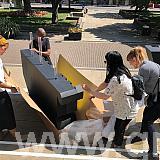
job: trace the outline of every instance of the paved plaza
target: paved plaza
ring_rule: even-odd
[[[82,39],[81,41],[65,41],[64,38],[66,35],[49,34],[52,52],[51,57],[53,64],[56,65],[59,54],[61,54],[87,78],[97,85],[105,79],[105,70],[104,57],[107,51],[118,50],[122,55],[126,66],[132,69],[126,60],[126,55],[133,46],[149,44],[156,44],[160,42],[154,37],[140,36],[134,29],[132,24],[134,20],[124,19],[118,15],[119,9],[123,8],[126,9],[130,7],[96,7],[88,6],[89,12],[85,15],[84,19]],[[127,144],[126,149],[117,149],[103,148],[99,150],[95,148],[84,148],[86,147],[72,148],[69,146],[65,148],[55,145],[33,144],[29,143],[18,145],[14,142],[0,141],[0,160],[26,160],[30,159],[35,160],[55,160],[53,159],[62,160],[80,159],[87,160],[104,160],[102,159],[110,160],[139,159],[137,154],[147,152],[147,142],[132,144]],[[32,131],[36,134],[36,138],[39,142],[43,132],[49,132],[41,122],[40,118],[32,110],[26,109],[26,102],[19,96],[12,98],[15,100],[13,103],[16,114],[17,126],[18,126],[17,130],[24,134]],[[15,40],[9,40],[10,44],[7,54],[2,57],[4,63],[20,86],[26,89],[25,82],[23,76],[21,62],[20,49],[28,48],[29,44],[29,37],[28,33],[21,33],[21,36]],[[125,138],[128,139],[133,130],[139,132],[142,113],[142,108],[137,119],[137,124],[128,129]],[[156,124],[157,131],[159,132],[159,124]],[[132,70],[132,73],[136,73],[136,70]],[[87,156],[89,152],[91,156]]]

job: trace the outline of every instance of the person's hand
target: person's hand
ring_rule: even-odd
[[[96,97],[90,94],[89,99],[92,99]]]
[[[89,88],[90,87],[86,85],[88,84],[83,84],[82,87],[85,91],[90,92],[92,90]]]
[[[33,51],[37,51],[36,50],[35,48],[33,48],[29,50]]]
[[[18,88],[14,86],[11,87],[11,92],[13,93],[17,93],[18,92]]]
[[[39,53],[39,51],[37,49],[34,48],[30,49],[30,50],[34,52]]]

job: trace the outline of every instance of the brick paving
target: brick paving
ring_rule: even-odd
[[[115,43],[97,42],[67,42],[55,43],[52,39],[51,41],[52,52],[51,56],[52,62],[55,63],[57,58],[58,58],[58,54],[62,54],[72,65],[76,67],[93,68],[105,68],[104,59],[105,53],[112,50],[116,50],[120,52],[124,57],[125,60],[126,55],[131,48],[130,46],[119,43]],[[4,63],[21,64],[20,51],[21,48],[28,48],[29,41],[25,40],[25,41],[19,43],[19,40],[10,40],[10,46],[7,52],[8,53],[3,56],[3,59]],[[14,47],[14,52],[13,50]]]

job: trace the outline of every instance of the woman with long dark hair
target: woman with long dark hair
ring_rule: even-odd
[[[113,147],[121,147],[123,142],[124,135],[126,127],[130,121],[134,118],[137,112],[137,110],[135,106],[135,102],[133,97],[127,95],[131,95],[133,94],[133,90],[132,85],[131,76],[130,72],[126,66],[124,65],[122,57],[119,52],[115,51],[111,51],[106,54],[105,57],[106,61],[104,62],[107,63],[107,72],[105,81],[100,85],[102,90],[102,86],[106,86],[105,92],[103,93],[99,91],[100,89],[95,90],[90,89],[86,84],[83,85],[83,89],[87,91],[92,95],[95,97],[106,100],[110,97],[112,97],[114,109],[114,114],[116,118],[116,120],[114,128],[115,132],[115,136],[113,142]]]

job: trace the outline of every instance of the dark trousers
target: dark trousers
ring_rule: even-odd
[[[0,131],[4,129],[8,129],[10,130],[16,128],[16,123],[13,109],[11,100],[7,92],[5,90],[4,92],[0,92]]]
[[[154,123],[159,117],[160,119],[160,98],[159,96],[157,102],[150,103],[154,100],[151,98],[149,98],[147,102],[147,107],[145,107],[143,114],[142,124],[141,129],[141,133],[146,132],[148,133],[148,138],[149,152],[154,153],[152,152],[157,152],[157,148],[156,139],[154,136],[155,129],[154,128]]]
[[[132,119],[128,119],[124,120],[116,118],[115,127],[114,128],[115,132],[115,136],[113,141],[115,145],[120,146],[122,145],[124,137],[125,130],[127,125],[128,125],[131,120]]]

